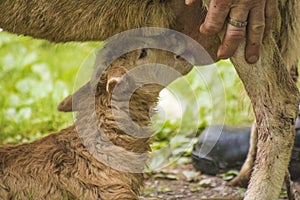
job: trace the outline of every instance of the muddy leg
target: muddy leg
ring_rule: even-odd
[[[285,176],[285,182],[287,190],[288,198],[290,200],[295,200],[296,198],[296,196],[293,183],[291,179],[290,173],[288,169]],[[299,74],[298,73],[298,61],[293,65],[292,65],[290,69],[290,73],[291,77],[296,84],[298,81]]]
[[[258,131],[257,133],[256,123],[254,122],[252,127],[250,139],[250,146],[248,154],[246,160],[243,165],[237,177],[234,178],[230,183],[231,185],[236,186],[247,187],[248,183],[249,180],[251,175],[255,160],[257,148],[257,137]]]
[[[243,45],[239,50],[232,59],[232,60],[239,75],[251,100],[256,119],[258,132],[257,153],[255,164],[251,178],[245,198],[247,200],[262,200],[272,200],[278,198],[284,178],[289,162],[294,141],[295,131],[294,126],[297,113],[299,98],[299,92],[294,82],[291,78],[282,59],[279,51],[276,47],[276,42],[270,37],[266,37],[264,43],[260,59],[258,63],[249,66],[243,58],[244,56]]]
[[[250,140],[250,146],[248,154],[246,160],[243,165],[237,177],[234,178],[234,179],[229,183],[234,186],[247,187],[248,185],[254,164],[256,155],[257,147],[257,133],[258,135],[256,124],[255,122],[252,127],[251,135]],[[295,83],[297,83],[298,77],[298,60],[296,63],[289,68],[290,73],[289,71],[291,77]]]

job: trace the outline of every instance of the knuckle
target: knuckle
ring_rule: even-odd
[[[228,31],[228,32],[227,34],[228,38],[235,40],[239,40],[245,38],[245,34],[246,35],[244,30],[234,29],[235,30]]]
[[[261,24],[255,24],[251,25],[251,31],[255,34],[262,34],[264,32],[265,28],[265,24],[263,23],[259,23]]]
[[[257,54],[258,51],[259,53],[261,46],[261,41],[253,41],[248,38],[247,42],[247,46],[246,49],[247,54],[254,55],[252,54]]]
[[[219,1],[218,4],[219,5],[215,7],[221,11],[224,11],[222,10],[226,9],[232,5],[232,3],[227,1]]]
[[[212,33],[217,33],[221,31],[223,27],[223,24],[214,22],[210,22],[206,23],[204,27],[207,32]]]
[[[259,42],[248,42],[247,44],[247,48],[249,52],[253,52],[254,53],[258,51],[259,48],[260,50],[260,46],[261,46]]]

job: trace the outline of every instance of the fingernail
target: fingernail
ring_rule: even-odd
[[[203,24],[202,24],[199,29],[199,32],[203,34],[208,35],[209,34],[205,29]]]
[[[220,47],[217,53],[218,60],[219,59],[227,59],[228,58],[226,54],[225,55],[222,49],[222,47]]]
[[[258,56],[254,55],[250,56],[247,60],[248,62],[252,64],[257,62],[258,60]]]
[[[199,33],[200,31],[202,34],[203,28],[203,24],[201,24],[199,29]]]
[[[189,5],[190,4],[192,3],[192,0],[185,0],[185,4]]]

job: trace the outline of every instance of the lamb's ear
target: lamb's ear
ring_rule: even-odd
[[[108,93],[112,93],[116,85],[122,82],[122,77],[112,77],[108,79],[106,87],[106,90]]]
[[[72,95],[67,96],[63,101],[61,101],[57,107],[57,110],[63,112],[71,112],[73,111],[72,106]]]
[[[107,79],[106,90],[108,93],[112,93],[116,85],[122,82],[126,83],[125,82],[125,75],[127,71],[124,67],[114,67],[116,68],[112,68],[107,71]]]
[[[61,101],[57,107],[58,111],[65,112],[72,112],[77,111],[84,108],[84,106],[83,102],[88,98],[91,91],[90,87],[90,83],[88,82],[73,94],[67,97],[62,101]]]

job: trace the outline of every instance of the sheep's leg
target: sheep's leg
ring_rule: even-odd
[[[243,165],[237,177],[234,178],[230,183],[231,185],[238,186],[247,187],[252,171],[254,165],[257,149],[257,141],[258,133],[256,123],[254,122],[252,127],[250,139],[250,146],[248,154],[246,160]]]
[[[296,198],[295,189],[294,191],[293,182],[292,183],[291,178],[289,170],[287,170],[285,177],[285,182],[287,190],[288,198],[290,200],[295,200]],[[299,77],[298,70],[298,59],[296,63],[291,66],[291,68],[289,69],[291,77],[296,84],[298,81],[298,75]]]
[[[245,44],[242,44],[232,60],[239,75],[251,100],[256,118],[258,133],[258,149],[254,168],[245,199],[257,199],[272,200],[278,198],[290,158],[291,151],[293,146],[295,133],[294,126],[297,113],[299,98],[299,92],[295,84],[291,78],[283,62],[279,51],[273,38],[269,35],[264,42],[261,55],[259,62],[253,65],[248,64],[244,59],[244,50]]]
[[[258,135],[256,123],[254,123],[252,127],[252,129],[250,139],[250,146],[248,154],[246,159],[237,177],[234,178],[230,183],[231,185],[236,186],[247,187],[252,171],[253,168],[257,150],[257,133]],[[290,75],[294,82],[297,83],[298,77],[298,61],[290,67],[288,68],[289,70]]]

